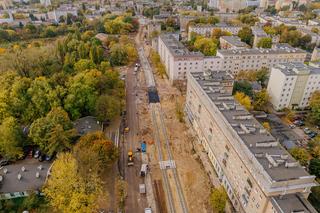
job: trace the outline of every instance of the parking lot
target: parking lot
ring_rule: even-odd
[[[0,168],[0,174],[3,178],[0,187],[0,194],[4,193],[23,192],[30,190],[39,190],[43,185],[46,179],[47,173],[52,163],[46,161],[40,162],[36,159],[25,159],[9,165]],[[21,174],[21,180],[18,179],[18,174]],[[39,177],[37,179],[36,175],[37,171],[39,173]],[[22,167],[24,167],[26,171],[22,171]],[[7,169],[7,173],[4,172],[5,169]]]

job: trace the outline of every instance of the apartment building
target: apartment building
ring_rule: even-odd
[[[220,40],[220,48],[223,49],[242,49],[251,48],[246,43],[242,42],[240,38],[237,36],[221,36],[219,40]]]
[[[196,136],[197,140],[202,146],[214,168],[231,201],[237,212],[260,213],[288,213],[297,212],[312,213],[316,212],[306,199],[310,192],[310,188],[316,185],[314,176],[309,175],[290,155],[268,131],[246,110],[233,98],[232,93],[233,82],[232,77],[222,71],[212,71],[208,72],[192,72],[188,73],[188,79],[185,112],[188,122],[192,128]]]
[[[223,49],[217,51],[217,56],[221,58],[221,69],[226,71],[234,75],[236,75],[239,71],[246,70],[258,70],[264,67],[270,68],[277,64],[281,63],[292,62],[304,62],[307,54],[306,52],[298,48],[294,48],[290,46],[282,46],[269,49],[261,49],[257,48],[247,49]]]
[[[180,41],[179,43],[178,35],[170,34],[163,34],[158,37],[158,52],[162,62],[165,66],[167,74],[172,84],[176,81],[186,80],[186,76],[187,72],[197,71],[203,67],[204,57],[203,53],[197,52],[192,52],[187,49]]]
[[[269,94],[271,98],[271,102],[273,106],[276,110],[280,110],[284,108],[303,108],[307,107],[311,96],[316,90],[320,90],[320,68],[316,67],[309,66],[302,63],[286,63],[282,64],[279,64],[272,67],[267,89]]]
[[[257,46],[259,42],[262,38],[269,38],[269,37],[265,31],[260,27],[256,26],[252,26],[254,27],[251,27],[252,33],[254,36],[253,46],[256,47],[257,47]]]
[[[233,35],[237,35],[241,27],[232,26],[224,24],[218,24],[214,25],[208,24],[195,24],[197,25],[193,25],[189,26],[188,33],[188,40],[190,40],[193,32],[204,36],[209,37],[212,35],[212,31],[215,29],[221,29],[222,31],[226,31],[231,33]]]

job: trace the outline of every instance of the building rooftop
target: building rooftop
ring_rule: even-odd
[[[252,26],[254,27],[251,27],[253,35],[260,37],[266,37],[268,36],[266,32],[260,27],[256,26]]]
[[[170,34],[161,34],[160,37],[173,56],[193,57],[204,57],[204,55],[200,52],[192,52],[187,49],[181,42],[176,39],[174,35]]]
[[[237,36],[221,36],[220,39],[222,39],[226,41],[234,46],[239,47],[248,47],[248,45],[246,43],[242,42],[240,38]]]
[[[217,28],[227,28],[225,27],[232,28],[242,28],[238,26],[232,26],[225,23],[211,24],[205,24],[197,23],[199,24],[191,25],[190,28],[214,28],[212,29]]]
[[[310,204],[306,199],[301,196],[297,194],[286,194],[288,195],[272,197],[271,200],[272,203],[275,208],[276,208],[277,212],[291,212],[310,213],[315,213],[317,212]]]
[[[267,130],[242,106],[235,100],[231,93],[227,93],[219,82],[221,82],[221,78],[228,78],[228,75],[224,72],[209,72],[195,72],[190,74],[195,80],[210,99],[212,103],[216,106],[223,117],[225,124],[230,126],[230,132],[234,138],[239,138],[239,144],[234,144],[238,148],[249,154],[247,150],[249,150],[252,156],[248,156],[251,160],[257,162],[252,164],[256,174],[261,174],[267,177],[270,181],[275,182],[302,178],[311,176],[304,170]],[[260,169],[262,165],[263,170]]]
[[[281,47],[276,47],[271,49],[255,48],[249,49],[251,48],[245,49],[226,49],[218,50],[218,54],[219,53],[222,55],[256,55],[275,54],[283,54],[302,53],[306,53],[304,50],[287,46],[283,46]]]
[[[307,65],[303,63],[293,62],[289,63],[283,63],[277,64],[274,68],[281,71],[284,75],[289,76],[301,75],[318,74],[320,75],[320,68],[319,68],[312,66]]]

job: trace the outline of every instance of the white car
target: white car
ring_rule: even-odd
[[[152,213],[152,209],[150,208],[145,208],[145,213]]]

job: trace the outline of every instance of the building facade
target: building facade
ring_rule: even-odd
[[[176,81],[181,81],[181,80],[185,81],[187,76],[186,77],[187,72],[197,71],[200,69],[202,69],[204,56],[201,52],[192,52],[187,49],[180,41],[179,43],[178,35],[176,36],[172,34],[163,34],[158,37],[158,52],[162,62],[166,68],[166,72],[172,84]]]
[[[316,212],[306,199],[310,192],[310,188],[316,185],[314,180],[315,176],[310,175],[292,158],[288,152],[283,149],[277,140],[261,126],[258,121],[233,98],[232,94],[233,82],[232,77],[221,71],[207,72],[188,73],[188,79],[186,101],[185,109],[187,120],[196,135],[197,141],[201,144],[217,174],[220,181],[224,187],[233,205],[237,212],[260,213],[267,213]]]
[[[222,31],[226,31],[231,33],[233,35],[237,35],[241,27],[229,26],[230,25],[220,24],[215,25],[205,24],[195,24],[197,25],[193,25],[189,26],[188,33],[188,40],[192,39],[191,38],[192,33],[194,33],[208,37],[209,37],[212,35],[212,31],[215,29],[221,29]]]
[[[309,66],[302,63],[287,63],[283,64],[279,64],[275,66],[271,69],[270,79],[269,80],[267,89],[271,99],[270,101],[276,110],[280,110],[284,108],[304,108],[308,106],[311,95],[317,90],[320,90],[320,68]]]
[[[280,63],[293,62],[304,62],[307,54],[306,52],[300,49],[287,46],[283,46],[281,47],[277,47],[270,49],[261,49],[257,48],[247,49],[226,49],[217,51],[217,56],[221,58],[221,69],[227,71],[233,75],[237,75],[239,71],[258,70],[264,67],[269,68]]]

